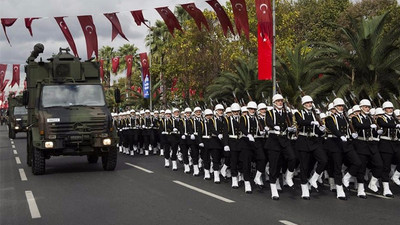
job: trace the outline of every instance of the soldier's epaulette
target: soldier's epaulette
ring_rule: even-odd
[[[300,112],[301,111],[296,111],[295,114],[299,114],[299,115],[304,121],[304,118]]]
[[[334,116],[332,115],[331,115],[326,118],[332,118],[333,121],[336,125],[337,123],[337,122]]]
[[[273,109],[268,111],[271,119],[272,117],[273,119],[272,112],[271,111],[273,110]]]
[[[384,116],[382,115],[380,115],[377,117],[383,119],[387,124],[387,118]]]

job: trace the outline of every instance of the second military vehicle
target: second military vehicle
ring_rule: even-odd
[[[22,100],[22,96],[15,96],[14,94],[9,96],[8,101],[9,105],[8,112],[8,122],[9,134],[9,138],[13,139],[16,137],[16,133],[21,132],[26,132],[28,127],[27,126],[27,110],[23,104]]]

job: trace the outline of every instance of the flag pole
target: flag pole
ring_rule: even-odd
[[[276,32],[275,15],[275,0],[272,0],[272,4],[273,22],[273,35],[272,58],[272,64],[273,62],[272,69],[273,69],[272,74],[273,82],[272,95],[275,95],[276,93]]]

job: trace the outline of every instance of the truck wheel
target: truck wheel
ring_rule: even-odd
[[[98,161],[99,157],[96,155],[87,155],[87,159],[90,164],[96,164]]]
[[[102,156],[102,165],[104,170],[108,171],[112,171],[115,169],[117,162],[117,148],[115,147],[109,148],[109,151]]]
[[[9,138],[14,139],[15,139],[15,137],[16,135],[14,130],[10,129],[9,130]]]
[[[33,150],[32,171],[33,174],[36,175],[41,175],[45,173],[45,156],[44,151],[36,148],[31,149]]]

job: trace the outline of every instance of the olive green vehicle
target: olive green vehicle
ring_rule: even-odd
[[[110,171],[115,169],[117,161],[117,147],[118,139],[116,131],[113,127],[111,114],[107,107],[103,88],[100,81],[99,63],[89,60],[84,62],[69,53],[69,48],[65,49],[60,48],[60,51],[46,62],[40,61],[34,62],[38,55],[43,52],[44,48],[42,44],[36,44],[29,58],[25,67],[27,86],[27,91],[24,91],[23,100],[28,110],[27,153],[27,164],[32,167],[33,174],[40,175],[45,173],[45,160],[53,156],[67,155],[72,156],[87,156],[88,163],[97,163],[100,156],[104,170]],[[119,94],[115,101],[120,102]]]
[[[15,139],[17,133],[20,132],[26,132],[28,127],[27,122],[27,110],[23,104],[22,100],[22,96],[18,96],[10,95],[8,99],[9,104],[8,113],[7,111],[8,117],[9,138]]]

